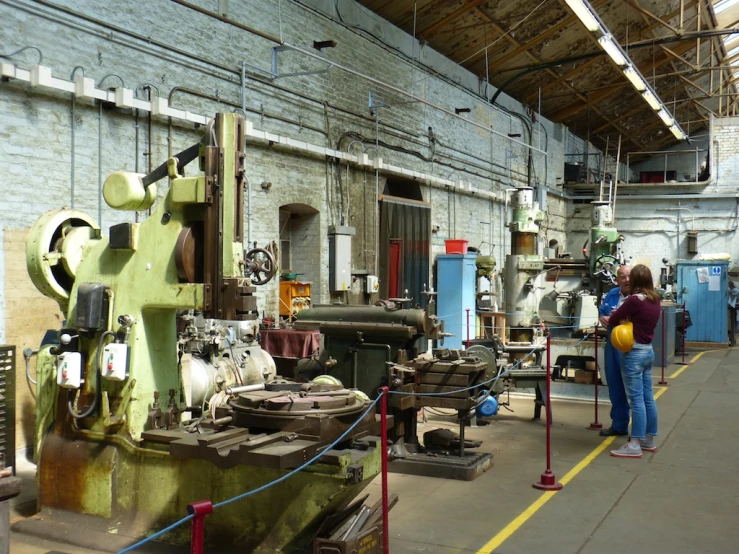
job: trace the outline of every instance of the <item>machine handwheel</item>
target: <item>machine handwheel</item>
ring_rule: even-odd
[[[596,259],[594,266],[595,274],[600,276],[604,283],[616,284],[616,275],[618,268],[621,264],[621,261],[615,256],[608,254],[603,254]]]
[[[270,281],[275,274],[277,269],[274,259],[271,253],[264,249],[260,248],[256,248],[247,252],[245,256],[245,275],[250,278],[253,284],[258,285],[263,285]]]

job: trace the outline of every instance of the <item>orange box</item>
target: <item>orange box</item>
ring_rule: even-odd
[[[312,283],[287,280],[280,280],[280,300],[279,315],[282,317],[293,317],[302,309],[308,308],[312,305],[311,296],[311,289]]]

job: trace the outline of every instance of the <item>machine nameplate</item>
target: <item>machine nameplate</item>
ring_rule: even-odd
[[[518,269],[522,271],[539,271],[543,270],[544,266],[544,260],[519,260],[518,265]]]

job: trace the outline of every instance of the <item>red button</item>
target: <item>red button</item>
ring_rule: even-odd
[[[113,367],[113,365],[114,364],[110,363],[108,365],[108,371],[112,371]]]

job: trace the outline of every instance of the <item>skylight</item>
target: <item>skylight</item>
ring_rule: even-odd
[[[719,0],[713,4],[713,9],[715,14],[717,15],[722,12],[734,6],[739,4],[739,0]]]

